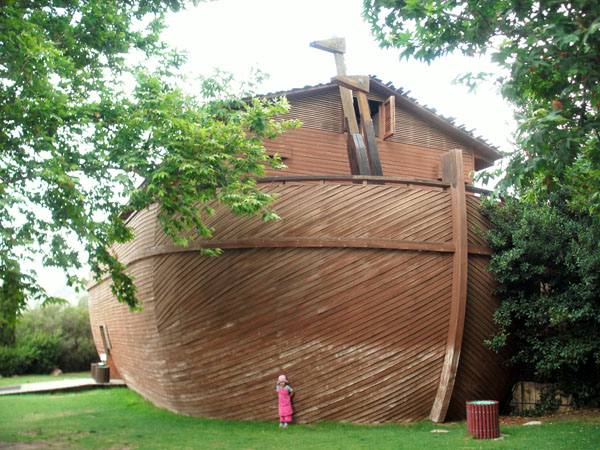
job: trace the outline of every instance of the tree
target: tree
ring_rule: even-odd
[[[26,347],[27,343],[32,341],[32,336],[41,335],[49,336],[51,342],[56,342],[55,349],[56,358],[50,370],[58,367],[64,372],[73,372],[89,370],[91,362],[97,362],[98,354],[94,342],[90,324],[90,317],[87,307],[67,305],[50,305],[43,308],[38,307],[26,310],[16,328],[16,346]]]
[[[502,68],[500,75],[486,74],[466,74],[462,80],[473,85],[483,78],[490,78],[499,84],[503,97],[514,106],[519,126],[517,136],[517,150],[511,153],[507,169],[498,185],[501,190],[515,189],[522,196],[543,198],[546,192],[568,188],[571,193],[570,204],[578,210],[587,210],[600,221],[600,3],[586,0],[565,1],[479,0],[450,1],[416,0],[399,1],[385,0],[364,0],[364,14],[381,46],[402,48],[401,55],[427,61],[455,51],[471,56],[487,54]]]
[[[499,74],[466,74],[459,79],[472,86],[488,78],[499,85],[503,97],[514,106],[518,125],[515,150],[508,154],[507,172],[483,173],[482,179],[501,175],[497,190],[501,194],[508,192],[516,196],[505,204],[493,203],[486,208],[486,213],[497,227],[488,234],[493,253],[490,266],[498,282],[502,301],[494,316],[500,330],[488,343],[496,350],[512,341],[517,351],[512,363],[523,364],[542,381],[556,382],[584,403],[600,396],[600,319],[599,280],[600,234],[600,3],[581,0],[570,1],[474,0],[455,1],[411,0],[364,0],[364,14],[382,46],[402,48],[400,55],[429,61],[455,51],[470,56],[488,55],[500,66]]]
[[[497,292],[502,300],[493,317],[499,329],[488,344],[497,351],[511,341],[517,350],[511,362],[522,367],[539,381],[555,383],[565,392],[572,393],[576,402],[581,404],[600,399],[600,262],[600,225],[587,213],[574,214],[567,204],[565,193],[555,193],[539,203],[509,200],[502,204],[490,200],[482,211],[496,226],[487,233],[493,251],[490,266],[499,284]]]
[[[26,300],[37,299],[47,303],[53,301],[38,284],[28,262],[36,252],[42,254],[44,265],[64,268],[72,285],[77,283],[77,270],[83,265],[78,251],[72,248],[72,240],[81,241],[97,278],[108,272],[112,277],[114,295],[133,308],[139,307],[135,286],[125,267],[110,250],[112,244],[129,240],[133,237],[123,218],[125,210],[140,210],[157,203],[160,207],[159,221],[179,246],[188,244],[182,232],[191,230],[211,236],[202,219],[214,212],[205,203],[216,198],[237,214],[261,214],[265,220],[277,217],[269,206],[272,197],[258,190],[252,177],[264,174],[264,164],[281,167],[280,160],[266,156],[261,142],[298,124],[272,119],[289,108],[285,99],[243,101],[260,80],[260,73],[249,82],[245,91],[234,93],[232,78],[222,73],[198,82],[199,92],[193,95],[179,69],[185,56],[167,47],[160,39],[164,13],[186,7],[186,0],[34,0],[26,1],[10,0],[1,2],[0,21],[0,311],[13,315],[21,310]],[[14,325],[11,318],[4,318],[1,327]],[[15,340],[12,330],[4,342]]]

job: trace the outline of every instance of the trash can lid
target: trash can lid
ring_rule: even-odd
[[[497,402],[495,401],[485,400],[487,401],[470,401],[469,404],[480,405],[487,405],[494,404]]]

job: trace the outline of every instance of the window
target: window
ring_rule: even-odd
[[[395,97],[392,95],[383,102],[381,102],[374,100],[368,100],[370,114],[372,119],[376,137],[383,137],[383,139],[387,139],[393,135],[395,131]],[[361,118],[357,98],[354,96],[354,107],[359,127],[361,126]]]
[[[395,98],[392,94],[386,101],[384,101],[380,110],[382,117],[380,118],[381,124],[380,123],[381,132],[383,139],[387,139],[393,135],[395,131]]]
[[[107,354],[110,352],[111,346],[110,340],[108,334],[108,330],[106,325],[99,325],[101,337],[102,340],[105,352]]]

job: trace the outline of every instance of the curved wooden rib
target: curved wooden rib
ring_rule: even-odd
[[[444,421],[452,395],[461,351],[465,317],[467,294],[468,255],[467,219],[465,185],[462,179],[463,170],[461,150],[454,150],[442,156],[442,173],[443,181],[451,183],[452,221],[453,225],[453,240],[455,248],[453,260],[453,270],[452,293],[450,317],[445,356],[438,389],[431,412],[430,419],[435,422],[440,422]]]

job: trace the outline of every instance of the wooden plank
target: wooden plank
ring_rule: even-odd
[[[274,176],[257,178],[257,182],[262,183],[300,182],[319,181],[321,180],[335,182],[345,182],[377,180],[370,176],[326,175],[300,175],[296,176]],[[449,187],[449,184],[442,181],[405,177],[393,177],[389,176],[381,179],[387,183],[409,184],[445,188]]]
[[[334,58],[336,66],[336,70],[339,75],[345,75],[346,73],[346,68],[343,53],[335,52],[334,54]]]
[[[166,245],[143,250],[136,254],[129,262],[133,263],[146,258],[164,254],[198,252],[200,248],[209,249],[213,248],[232,249],[257,248],[279,248],[283,247],[300,248],[373,248],[447,253],[454,253],[454,247],[453,243],[439,242],[432,242],[391,239],[347,238],[343,239],[335,238],[282,238],[280,239],[249,239],[221,240],[209,240],[198,248],[178,247]]]
[[[370,78],[367,76],[351,76],[343,75],[338,73],[338,75],[331,78],[331,81],[341,86],[353,91],[356,90],[364,94],[369,92]]]
[[[510,348],[503,349],[500,355],[481,345],[482,340],[489,338],[497,330],[492,318],[495,310],[499,304],[499,299],[489,295],[496,285],[493,275],[485,269],[489,262],[489,257],[475,257],[471,256],[469,262],[469,278],[468,299],[463,340],[463,347],[460,365],[451,402],[447,414],[448,420],[462,420],[465,415],[465,401],[472,400],[476,398],[504,398],[505,392],[509,392],[515,379],[511,375],[515,370],[503,364],[501,360],[506,360],[512,356]],[[477,379],[489,380],[485,386],[477,386]]]
[[[108,323],[115,362],[129,386],[157,405],[188,415],[249,420],[277,420],[276,398],[269,387],[281,372],[289,376],[297,392],[295,420],[301,423],[322,420],[364,422],[410,421],[427,419],[437,393],[447,351],[449,321],[453,306],[455,243],[452,239],[451,195],[440,181],[434,187],[415,187],[342,184],[362,177],[345,176],[326,184],[312,184],[311,177],[298,177],[295,184],[263,184],[263,191],[279,195],[274,206],[283,220],[263,224],[259,218],[236,217],[215,203],[216,215],[207,219],[207,225],[214,229],[215,242],[195,237],[189,249],[175,248],[159,235],[153,240],[141,233],[143,246],[124,247],[130,273],[135,276],[144,305],[143,312],[131,312],[112,297],[108,281],[96,284],[90,289],[90,313],[93,327]],[[464,333],[465,341],[451,405],[457,405],[472,393],[482,393],[490,379],[503,388],[506,383],[501,370],[480,379],[476,374],[478,357],[495,369],[501,359],[482,350],[481,336],[489,331],[493,302],[488,295],[494,279],[484,269],[488,256],[474,256],[478,261],[469,265],[469,296],[474,306],[467,310],[470,331]],[[156,233],[156,209],[137,213],[136,223],[150,234]],[[218,258],[200,256],[195,246],[212,245],[228,249]],[[470,202],[468,214],[479,215],[475,202]],[[469,223],[486,224],[480,218],[469,218]],[[94,329],[96,346],[102,345]]]
[[[371,121],[372,119],[369,106],[367,97],[365,93],[359,91],[357,94],[357,101],[362,122]]]
[[[342,133],[341,125],[337,133],[313,129],[303,128],[285,134],[272,141],[264,142],[268,150],[272,144],[272,152],[276,152],[280,141],[293,150],[293,158],[285,162],[289,168],[282,172],[268,169],[270,176],[278,173],[301,174],[341,174],[347,171],[347,160],[346,137]],[[437,178],[437,167],[440,156],[445,150],[434,149],[421,147],[377,139],[377,146],[383,171],[388,175],[403,176],[434,180]],[[472,155],[463,152],[466,179],[468,175],[467,165],[471,164]]]
[[[346,121],[347,130],[349,134],[359,134],[359,129],[354,108],[353,98],[352,91],[344,87],[340,86],[340,94],[344,116],[344,118]]]
[[[380,135],[385,139],[389,138],[395,134],[396,123],[396,119],[395,96],[391,96],[383,102],[381,109],[381,115],[382,115],[380,124],[381,130]]]
[[[377,146],[373,123],[372,119],[367,121],[363,122],[363,130],[364,130],[368,159],[370,170],[370,174],[376,176],[383,176],[383,172]],[[383,183],[382,181],[379,183]]]
[[[374,128],[367,97],[364,92],[359,91],[357,97],[362,127],[364,133],[370,172],[371,175],[382,176],[383,174],[378,150],[376,140]]]
[[[465,185],[463,179],[462,154],[461,150],[453,150],[442,157],[443,181],[451,183],[453,234],[455,249],[453,260],[453,280],[451,309],[445,357],[438,388],[431,412],[431,420],[435,422],[441,422],[445,420],[446,415],[452,394],[461,353],[467,297],[468,252],[466,202]]]
[[[360,135],[354,107],[352,92],[347,86],[351,88],[357,83],[368,91],[368,80],[362,79],[353,79],[346,76],[346,69],[343,54],[345,51],[345,39],[333,39],[324,41],[315,41],[311,43],[311,46],[334,53],[338,80],[340,84],[340,95],[344,117],[348,135],[347,146],[347,151],[351,175],[366,175],[370,174],[365,146],[361,135]]]
[[[337,38],[333,38],[324,40],[314,41],[309,44],[311,47],[322,50],[334,53],[345,53],[346,47],[345,38],[335,37]]]
[[[359,133],[351,133],[349,132],[347,137],[348,141],[347,146],[348,157],[350,168],[351,175],[370,175],[370,170],[369,168],[366,150],[362,137]]]

